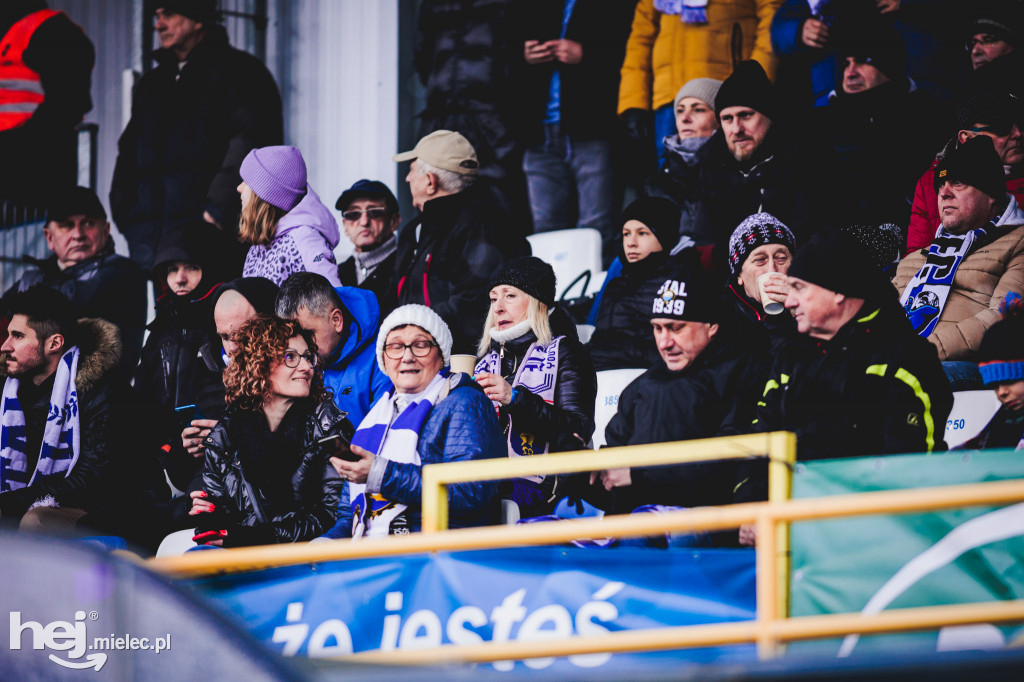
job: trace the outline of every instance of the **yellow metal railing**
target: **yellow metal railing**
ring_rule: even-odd
[[[627,515],[518,526],[462,529],[389,538],[383,541],[316,543],[308,545],[237,549],[225,552],[209,552],[150,560],[150,568],[181,578],[307,563],[441,551],[455,551],[563,543],[581,537],[633,537],[679,531],[730,529],[753,522],[758,529],[757,566],[757,617],[754,621],[649,629],[542,642],[502,642],[468,646],[444,646],[437,649],[358,653],[344,658],[355,661],[417,664],[460,661],[481,662],[606,652],[613,653],[662,650],[754,642],[762,659],[776,656],[784,642],[854,634],[869,634],[932,629],[954,624],[1024,621],[1024,600],[901,609],[865,617],[855,613],[787,618],[782,596],[788,588],[788,568],[779,559],[777,540],[791,522],[877,514],[894,514],[985,505],[1003,505],[1024,501],[1024,479],[910,490],[873,492],[829,497],[702,508],[654,515]],[[663,452],[647,452],[643,458],[627,455],[630,466],[662,464]],[[590,466],[582,471],[614,466],[601,457],[611,451],[588,453]],[[455,480],[431,475],[438,486],[466,480],[462,471]],[[539,458],[545,465],[566,455]],[[755,443],[743,443],[735,451],[757,447]],[[623,465],[621,455],[613,464]],[[437,469],[460,465],[438,465]]]

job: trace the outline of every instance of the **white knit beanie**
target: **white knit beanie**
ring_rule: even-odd
[[[383,349],[387,336],[393,329],[408,325],[415,325],[430,334],[440,347],[443,360],[443,366],[449,366],[452,344],[452,337],[448,327],[441,317],[428,307],[417,304],[408,304],[400,307],[391,312],[381,324],[377,339],[376,349],[377,363],[381,371],[386,372],[383,360]]]

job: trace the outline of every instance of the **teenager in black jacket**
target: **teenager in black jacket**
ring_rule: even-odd
[[[659,360],[659,356],[650,327],[650,299],[647,290],[660,284],[675,273],[693,273],[701,269],[696,249],[687,246],[674,256],[669,254],[678,241],[679,208],[670,200],[660,197],[644,197],[630,204],[623,213],[619,259],[622,264],[622,274],[609,282],[603,291],[594,332],[587,346],[597,371],[626,368],[648,368]]]

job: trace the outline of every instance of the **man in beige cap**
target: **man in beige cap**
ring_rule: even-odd
[[[421,213],[400,230],[395,266],[397,304],[419,303],[430,307],[443,318],[453,335],[453,353],[474,353],[488,308],[488,279],[508,258],[530,254],[528,243],[513,228],[511,217],[498,198],[486,187],[476,184],[479,166],[474,148],[460,133],[440,129],[422,138],[414,149],[394,156],[396,162],[412,161],[407,177],[414,205]]]

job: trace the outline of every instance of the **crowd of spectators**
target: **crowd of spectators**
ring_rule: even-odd
[[[937,2],[934,17],[901,0],[759,1],[594,0],[422,3],[415,63],[429,90],[420,141],[392,159],[403,167],[416,215],[405,217],[385,181],[363,178],[339,193],[341,226],[311,186],[303,153],[282,143],[281,96],[264,66],[228,45],[213,0],[162,1],[156,11],[159,65],[138,83],[109,198],[116,226],[128,239],[130,259],[115,254],[103,202],[88,188],[54,186],[47,192],[44,234],[52,255],[31,266],[3,297],[0,522],[58,535],[116,534],[152,552],[165,536],[184,537],[187,545],[232,546],[403,534],[419,530],[423,464],[584,451],[594,442],[598,372],[636,369],[602,437],[612,447],[784,430],[796,432],[799,460],[941,451],[954,389],[991,387],[1003,408],[967,447],[1024,447],[1024,360],[1020,359],[1024,254],[1024,111],[1017,45],[1024,35],[1022,4],[1013,0],[959,9]],[[538,476],[449,486],[451,526],[496,524],[513,507],[523,518],[556,515],[563,499],[612,513],[767,499],[767,466],[760,460],[633,468],[625,449],[621,466],[580,476]],[[585,344],[544,253],[531,253],[527,233],[578,227],[601,231],[608,274],[592,312],[596,325]],[[62,15],[27,2],[3,40],[30,71],[38,58],[32,33]],[[944,51],[951,40],[967,46],[958,69],[943,78],[920,50]],[[0,141],[50,111],[41,103],[20,123],[7,121],[0,98]],[[715,545],[755,544],[753,528],[711,536]],[[355,252],[339,265],[334,256],[343,230]],[[148,286],[157,301],[143,346]]]

